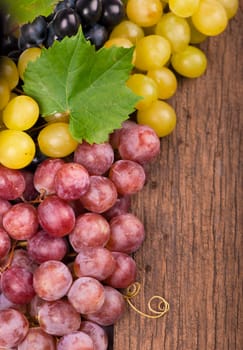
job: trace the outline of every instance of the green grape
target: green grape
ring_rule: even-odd
[[[166,102],[159,100],[155,100],[157,101],[152,102],[150,106],[146,109],[137,112],[137,122],[140,124],[144,124],[150,126],[156,133],[158,137],[162,137],[166,136],[171,133],[174,129],[176,125],[176,115],[175,111],[172,106]]]
[[[1,77],[0,78],[0,110],[2,110],[8,104],[10,97],[10,88],[7,80]]]
[[[155,25],[163,14],[163,8],[162,4],[160,0],[128,0],[126,7],[126,13],[129,20],[133,22],[142,27],[149,27]]]
[[[134,46],[132,42],[129,39],[121,37],[122,38],[118,37],[114,38],[111,38],[107,40],[104,44],[104,47],[108,48],[114,46],[120,47],[129,48],[133,46]]]
[[[206,40],[207,36],[204,34],[198,31],[195,27],[192,21],[191,17],[187,18],[188,23],[190,27],[191,34],[190,43],[193,44],[197,44],[201,43]]]
[[[19,75],[17,67],[14,61],[10,58],[6,56],[1,56],[0,59],[0,75],[1,77],[6,79],[9,85],[10,89],[10,90],[14,89],[17,85],[19,81]]]
[[[206,35],[210,36],[214,36],[218,35],[223,32],[227,28],[228,20],[225,8],[223,6],[219,1],[215,0],[201,0],[198,10],[192,15],[192,21],[196,29],[200,32]]]
[[[38,47],[30,47],[22,52],[18,60],[17,68],[18,68],[19,75],[22,80],[24,80],[24,73],[27,66],[30,61],[34,61],[39,57],[41,53],[41,49]]]
[[[175,74],[170,69],[166,67],[161,67],[163,68],[152,70],[147,71],[147,76],[151,78],[156,82],[158,89],[158,98],[163,99],[168,99],[172,97],[175,93],[177,89],[177,80]]]
[[[25,95],[21,95],[15,97],[9,101],[3,112],[3,119],[4,123],[9,129],[18,130],[26,130],[31,128],[36,122],[39,116],[39,107],[36,101],[30,97]]]
[[[170,0],[168,1],[170,10],[180,17],[188,17],[192,15],[197,9],[199,5],[200,1],[200,0]]]
[[[203,51],[196,47],[188,45],[186,49],[184,51],[177,53],[173,54],[171,59],[171,63],[176,72],[185,77],[192,78],[196,78],[200,76],[205,72],[207,65],[207,60],[206,56]]]
[[[171,12],[164,14],[156,25],[155,30],[155,34],[160,35],[168,39],[171,45],[172,52],[177,52],[183,50],[189,44],[190,40],[190,27],[186,19],[180,17]]]
[[[148,71],[148,70],[160,68],[167,63],[171,55],[171,46],[169,41],[165,38],[159,35],[148,35],[138,41],[135,50],[135,67],[143,71]]]
[[[229,19],[233,18],[236,14],[238,10],[239,6],[239,0],[218,0],[218,2],[220,2],[222,4],[226,11],[228,19]]]
[[[144,31],[141,27],[134,23],[128,20],[123,20],[125,21],[120,22],[112,31],[110,35],[110,39],[117,38],[123,38],[121,37],[128,39],[135,45],[140,38],[144,37]]]
[[[71,154],[77,148],[78,142],[72,138],[69,129],[69,123],[57,122],[56,123],[52,123],[44,127],[40,132],[38,136],[38,142],[41,152],[46,155],[50,157],[57,158],[62,158],[67,156]]]
[[[4,130],[0,132],[0,163],[9,168],[14,169],[20,169],[25,167],[30,164],[33,159],[35,155],[35,144],[31,137],[25,132],[16,130]]]
[[[156,84],[154,80],[151,78],[143,74],[132,74],[128,80],[127,81],[127,86],[137,95],[142,97],[143,98],[139,101],[138,101],[135,107],[139,110],[141,110],[147,108],[152,102],[158,98],[158,89]]]

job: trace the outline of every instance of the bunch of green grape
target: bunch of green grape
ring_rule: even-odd
[[[129,47],[135,46],[133,61],[135,68],[127,82],[128,87],[138,95],[144,97],[136,105],[137,112],[136,117],[138,123],[148,125],[154,129],[159,137],[166,136],[172,132],[176,124],[176,112],[167,100],[173,96],[177,89],[177,76],[192,78],[200,77],[205,71],[207,67],[207,58],[205,53],[197,46],[209,37],[218,35],[226,29],[230,19],[235,16],[239,6],[238,0],[154,0],[127,0],[126,5],[126,18],[113,29],[105,46],[109,47],[113,45]]]

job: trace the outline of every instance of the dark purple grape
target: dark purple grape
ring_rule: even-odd
[[[1,44],[1,54],[4,55],[9,55],[9,53],[14,52],[18,50],[18,40],[15,36],[11,35],[3,36],[1,32],[1,39],[2,37]],[[0,20],[1,22],[1,18]]]
[[[57,12],[52,21],[53,25],[54,32],[57,36],[59,38],[64,38],[65,36],[69,36],[69,37],[76,34],[80,25],[80,20],[78,14],[71,8],[66,8]]]
[[[74,9],[75,7],[76,0],[64,0],[59,2],[58,2],[54,10],[54,14],[55,13],[61,10],[68,8],[70,8]]]
[[[45,17],[41,16],[39,16],[35,18],[33,22],[22,25],[20,29],[20,33],[18,43],[19,49],[23,50],[30,47],[37,46],[41,45],[44,41],[46,37],[47,33],[47,23]]]
[[[125,14],[125,10],[123,2],[120,0],[102,0],[102,14],[99,22],[103,25],[107,27],[113,27],[116,25],[124,18]]]
[[[86,40],[89,40],[95,47],[97,49],[101,48],[105,42],[108,38],[108,32],[106,28],[102,25],[98,24],[96,24],[88,30],[84,32],[84,33]]]
[[[102,4],[101,0],[77,0],[75,8],[78,13],[79,14],[81,19],[81,23],[87,25],[91,25],[97,22],[100,18],[102,11]]]
[[[51,46],[52,46],[52,45],[55,40],[59,40],[59,39],[54,30],[53,23],[54,22],[50,22],[48,25],[47,33],[47,37],[44,43],[44,44],[47,48]]]

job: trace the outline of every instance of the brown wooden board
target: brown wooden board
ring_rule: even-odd
[[[197,79],[180,79],[178,91],[170,101],[176,110],[178,118],[176,130],[169,136],[161,140],[161,153],[157,161],[150,165],[148,182],[144,189],[133,198],[132,211],[144,222],[146,230],[146,240],[135,256],[138,272],[137,280],[141,283],[141,292],[133,301],[136,306],[144,312],[148,312],[146,305],[150,297],[155,294],[163,296],[170,304],[170,311],[162,318],[155,320],[144,318],[128,307],[127,312],[114,328],[114,350],[243,350],[243,241],[242,200],[243,196],[242,157],[243,152],[242,135],[243,109],[243,16],[241,8],[235,18],[231,20],[227,30],[219,36],[208,38],[201,46],[208,56],[208,66],[206,74]]]

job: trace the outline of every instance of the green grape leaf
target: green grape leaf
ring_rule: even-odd
[[[130,113],[134,111],[134,107],[136,103],[140,98],[125,86],[132,68],[132,62],[133,48],[126,49],[118,47],[106,48],[102,48],[96,51],[94,46],[85,40],[82,30],[79,30],[78,34],[74,36],[65,38],[61,41],[55,41],[53,45],[48,49],[43,48],[40,57],[33,62],[29,63],[24,74],[24,83],[23,88],[25,93],[33,98],[38,102],[42,116],[48,116],[57,113],[68,113],[70,117],[69,122],[70,131],[74,139],[80,142],[84,140],[90,143],[100,143],[107,140],[110,133],[121,126],[121,123],[128,118]]]
[[[55,0],[2,0],[2,4],[13,17],[19,24],[30,22],[36,17],[40,15],[44,15],[45,16],[49,15],[52,11],[54,7],[54,5],[59,1]]]

